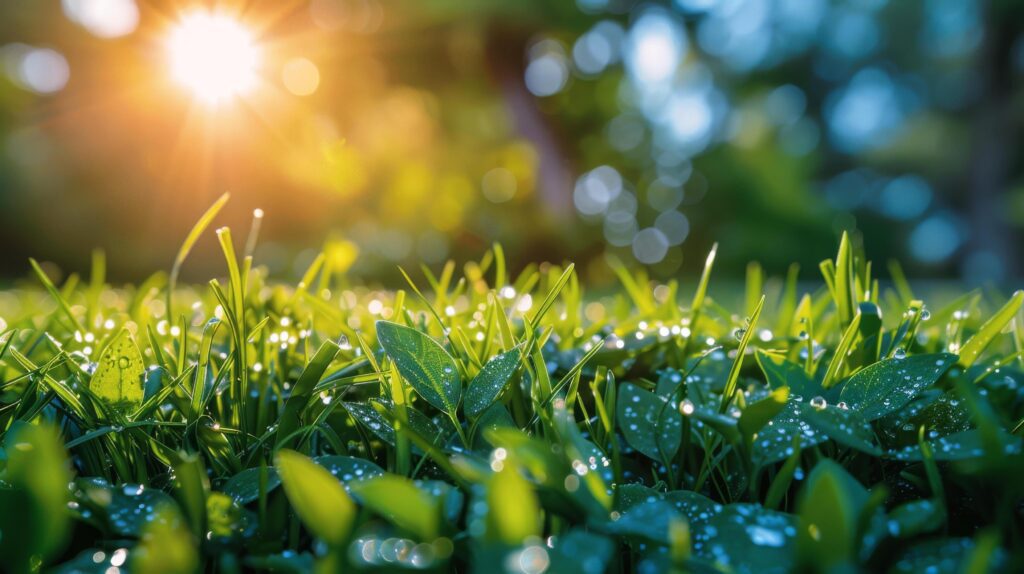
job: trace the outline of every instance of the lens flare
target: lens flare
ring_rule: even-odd
[[[239,22],[227,15],[210,12],[200,11],[185,15],[171,31],[166,44],[172,73],[175,80],[193,92],[197,98],[213,105],[247,93],[257,84],[257,75],[261,54],[251,32]]]

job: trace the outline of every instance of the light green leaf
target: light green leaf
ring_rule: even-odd
[[[486,490],[486,500],[488,508],[486,515],[486,536],[489,540],[509,545],[521,545],[528,537],[540,535],[541,514],[536,494],[531,485],[519,472],[515,466],[506,463],[503,469],[493,474],[487,483]]]
[[[849,407],[866,420],[871,421],[902,408],[917,396],[921,391],[935,383],[956,360],[956,356],[945,353],[937,353],[890,359],[880,361],[858,372],[845,383],[840,394],[840,400],[847,403]]]
[[[521,356],[521,350],[519,346],[490,359],[473,379],[468,386],[465,397],[464,410],[469,417],[476,417],[485,410],[499,397],[518,367]]]
[[[424,541],[432,541],[437,537],[440,520],[440,508],[434,498],[407,479],[396,475],[388,474],[353,485],[353,491],[368,508],[400,528],[404,529]]]
[[[144,396],[144,381],[145,367],[141,353],[130,333],[123,328],[108,345],[101,355],[98,366],[90,381],[89,387],[93,394],[114,405],[136,407],[142,403]]]
[[[786,387],[777,388],[765,398],[749,405],[743,410],[738,422],[738,428],[745,441],[751,441],[753,436],[761,430],[772,419],[784,409],[787,403],[790,389]]]
[[[960,355],[959,364],[965,367],[969,367],[974,364],[984,350],[1014,317],[1024,303],[1024,291],[1018,289],[1004,306],[987,320],[979,329],[960,349]]]
[[[414,329],[386,321],[377,321],[376,326],[378,339],[387,354],[394,362],[403,378],[430,404],[442,411],[454,415],[462,393],[461,379],[456,362],[441,345],[428,336]]]
[[[803,491],[799,504],[800,524],[798,542],[798,553],[803,563],[824,569],[854,559],[857,542],[857,525],[861,510],[868,498],[868,492],[839,465],[829,459],[822,459],[813,470]]]
[[[312,533],[329,544],[335,546],[343,544],[350,533],[356,513],[356,506],[335,477],[330,472],[307,457],[291,450],[281,449],[276,453],[275,462],[287,497],[298,516]]]

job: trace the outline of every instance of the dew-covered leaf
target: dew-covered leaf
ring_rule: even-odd
[[[312,458],[314,462],[324,468],[340,481],[347,492],[351,494],[351,487],[353,483],[384,475],[384,470],[374,463],[364,459],[341,455],[324,455]]]
[[[759,431],[752,444],[752,457],[754,461],[763,464],[770,464],[787,458],[792,452],[794,436],[800,435],[802,447],[807,448],[825,441],[828,437],[809,424],[803,415],[804,408],[810,408],[802,401],[791,398],[781,412],[773,418]]]
[[[243,470],[230,478],[220,491],[232,498],[237,504],[244,505],[256,500],[259,496],[259,486],[261,469],[257,467]],[[266,469],[266,493],[276,489],[280,484],[280,478],[275,468],[270,467]]]
[[[615,544],[607,538],[578,528],[574,528],[565,534],[557,536],[554,542],[554,548],[550,552],[550,565],[549,572],[563,574],[600,574],[604,573],[615,549]]]
[[[655,500],[636,505],[624,512],[607,524],[607,531],[624,536],[644,540],[658,544],[668,544],[669,525],[674,520],[683,520],[682,516],[671,503],[661,500]]]
[[[663,493],[641,484],[623,484],[617,486],[615,490],[615,509],[620,512],[626,511],[631,508],[647,502],[664,499]]]
[[[376,326],[378,339],[387,354],[394,362],[403,378],[431,405],[447,413],[455,413],[462,393],[461,379],[456,362],[446,350],[429,336],[415,329],[385,321],[377,321]]]
[[[89,388],[92,393],[113,405],[123,405],[133,408],[141,404],[144,398],[144,385],[145,365],[140,350],[131,335],[126,329],[122,329],[107,346],[101,356],[97,367],[90,380]]]
[[[792,571],[794,563],[794,541],[797,531],[797,520],[792,515],[765,509],[759,505],[743,503],[726,505],[701,528],[692,531],[694,551],[699,556],[726,566],[732,571],[742,574],[782,573]]]
[[[119,536],[138,537],[146,523],[156,518],[156,510],[161,506],[167,504],[175,504],[173,498],[164,492],[154,488],[148,488],[141,484],[127,484],[115,487],[102,478],[89,478],[76,480],[75,496],[78,510],[81,516],[87,512],[105,516],[107,526]]]
[[[371,403],[377,403],[383,405],[389,410],[393,408],[393,404],[389,400],[380,398],[373,398],[370,403],[343,403],[345,407],[353,417],[379,438],[390,445],[395,446],[395,432],[390,422],[386,419],[375,409]],[[436,442],[434,443],[439,446],[443,445],[446,438],[441,430],[424,414],[407,405],[406,410],[410,428],[422,437]]]
[[[520,346],[491,358],[469,384],[466,390],[464,401],[465,414],[471,417],[475,417],[486,410],[500,395],[507,385],[519,365],[521,354]]]
[[[842,445],[862,452],[878,456],[883,452],[878,445],[874,430],[870,424],[860,416],[857,412],[839,405],[821,404],[822,405],[805,407],[802,412],[805,419],[813,428]]]
[[[964,567],[976,546],[974,540],[967,538],[941,538],[922,542],[907,549],[898,559],[890,571],[893,574],[916,574],[924,572],[931,574],[959,574],[965,571]],[[1001,562],[1000,557],[997,553],[997,559]],[[1000,571],[994,569],[985,571]],[[990,566],[996,566],[999,562]]]
[[[888,514],[885,519],[878,522],[882,534],[894,537],[910,538],[920,534],[933,531],[941,527],[945,516],[940,507],[930,500],[925,499],[908,502],[895,507]]]
[[[671,460],[680,446],[682,435],[682,418],[674,402],[658,396],[629,383],[625,383],[619,386],[618,405],[618,422],[627,441],[631,446],[650,458],[663,462]]]
[[[699,493],[685,490],[668,491],[664,496],[664,500],[672,504],[687,520],[692,531],[702,528],[710,519],[724,509],[722,505]]]
[[[983,436],[977,428],[949,435],[932,438],[926,438],[932,449],[936,461],[958,461],[969,460],[983,457],[985,454]],[[910,445],[901,449],[889,451],[886,456],[903,461],[919,461],[923,459],[920,447],[916,445]],[[1012,436],[1004,436],[1004,455],[1018,455],[1022,451],[1021,438]]]
[[[871,421],[900,409],[916,397],[921,391],[935,383],[949,367],[955,363],[957,356],[945,353],[936,353],[888,359],[876,363],[858,372],[846,382],[840,394],[840,400],[844,402],[866,420]]]

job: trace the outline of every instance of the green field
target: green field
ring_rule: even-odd
[[[38,287],[3,294],[9,313],[0,348],[0,557],[7,572],[493,572],[598,574],[602,572],[1018,572],[1024,563],[1021,515],[1022,338],[1019,313],[1024,296],[971,291],[934,307],[918,299],[904,280],[881,289],[869,263],[844,237],[835,259],[822,262],[823,284],[805,294],[795,272],[775,279],[750,266],[743,305],[728,310],[714,300],[713,251],[702,273],[682,282],[655,283],[612,262],[622,289],[612,296],[591,297],[570,265],[539,264],[511,275],[498,245],[460,268],[409,270],[407,289],[386,292],[351,284],[322,253],[297,286],[268,282],[265,270],[222,229],[217,232],[226,260],[226,277],[195,286],[177,285],[178,272],[217,208],[198,222],[168,275],[160,272],[139,285],[114,289],[104,280],[104,258],[97,253],[90,273],[54,284],[34,261]]]

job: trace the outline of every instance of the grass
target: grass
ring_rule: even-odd
[[[89,281],[72,276],[58,286],[32,261],[41,288],[7,295],[16,305],[0,343],[0,568],[10,572],[304,572],[379,571],[568,573],[635,572],[1010,572],[1024,568],[1022,527],[1024,376],[1019,312],[1024,297],[969,292],[939,309],[917,300],[897,269],[893,289],[882,291],[865,257],[844,236],[836,258],[821,265],[825,286],[804,294],[795,270],[775,279],[750,266],[743,310],[726,310],[712,297],[713,250],[695,285],[657,284],[611,260],[624,285],[619,295],[587,297],[572,266],[534,265],[512,278],[497,245],[478,262],[409,274],[409,291],[383,292],[349,284],[323,254],[296,287],[272,284],[250,256],[258,220],[240,258],[228,229],[217,230],[228,274],[203,288],[177,286],[178,271],[221,205],[221,200],[196,224],[170,272],[120,290],[105,285],[104,257],[95,256]]]

